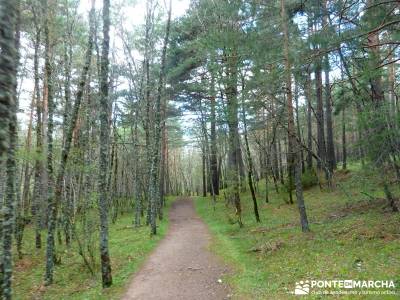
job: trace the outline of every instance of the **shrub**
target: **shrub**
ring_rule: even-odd
[[[302,175],[302,185],[303,189],[308,189],[318,184],[318,179],[315,169],[310,169],[312,170],[306,170]],[[288,193],[295,190],[295,185],[294,178],[292,184],[289,184],[289,180],[287,176],[286,175],[285,184],[281,187],[281,192],[286,193]]]
[[[306,170],[302,175],[302,183],[303,189],[308,189],[318,184],[318,178],[316,173],[314,169],[310,169],[312,170]]]

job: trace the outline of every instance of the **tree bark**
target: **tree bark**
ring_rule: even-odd
[[[99,189],[99,204],[100,226],[100,253],[102,280],[103,289],[112,285],[111,266],[108,243],[108,206],[107,208],[108,190],[106,189],[107,183],[107,178],[108,162],[107,162],[109,147],[109,124],[108,120],[109,108],[109,90],[108,86],[109,82],[108,78],[109,74],[109,46],[110,38],[109,34],[110,26],[110,0],[103,0],[103,9],[102,13],[103,21],[103,40],[101,54],[100,87],[100,157],[98,191]]]
[[[2,255],[0,259],[0,296],[6,299],[11,299],[12,295],[12,237],[14,221],[14,210],[16,198],[15,192],[16,170],[16,159],[15,154],[17,147],[17,99],[16,95],[17,81],[17,71],[19,56],[18,52],[19,44],[19,1],[12,0],[2,1],[0,13],[0,47],[2,51],[0,53],[0,165],[2,164],[4,154],[7,153],[6,168],[6,188],[5,197],[3,205],[3,218],[1,226],[2,244]]]
[[[211,78],[210,101],[210,137],[211,141],[210,152],[211,181],[212,187],[212,191],[214,196],[219,195],[219,175],[218,171],[217,150],[217,145],[216,122],[216,108],[215,85],[215,80],[213,74],[211,74]]]
[[[251,193],[253,204],[253,209],[255,217],[257,223],[260,222],[260,218],[259,214],[257,201],[253,184],[253,163],[250,150],[247,131],[247,123],[246,119],[245,106],[244,99],[242,99],[242,113],[244,128],[244,135],[248,165],[248,178],[247,176],[249,186]],[[242,85],[244,85],[244,82],[243,84],[244,79],[242,77]],[[243,92],[243,88],[242,88],[242,94]],[[266,180],[267,182],[267,177]]]
[[[55,239],[54,235],[56,227],[57,212],[54,194],[53,153],[53,135],[54,125],[53,118],[54,108],[53,97],[52,58],[52,41],[50,35],[50,18],[51,10],[49,0],[43,0],[45,21],[44,27],[45,43],[45,68],[44,91],[44,96],[43,96],[45,107],[47,104],[47,164],[47,192],[48,210],[47,208],[48,216],[48,230],[46,252],[46,261],[45,284],[49,285],[53,283],[53,274],[55,259]]]

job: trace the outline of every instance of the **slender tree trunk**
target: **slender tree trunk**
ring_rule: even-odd
[[[207,195],[207,189],[206,184],[207,186],[206,179],[206,159],[205,146],[203,146],[202,153],[202,189],[203,197],[206,197]]]
[[[103,289],[112,285],[111,266],[108,243],[108,208],[107,206],[108,192],[106,188],[107,184],[107,170],[108,164],[107,162],[109,146],[109,126],[108,122],[109,106],[109,82],[108,78],[109,74],[109,46],[110,38],[109,34],[110,26],[110,0],[103,0],[103,41],[101,54],[100,87],[100,157],[98,191],[99,189],[99,204],[100,226],[100,253],[102,280]]]
[[[284,143],[285,147],[287,167],[288,181],[288,190],[287,190],[289,197],[289,204],[294,204],[293,198],[293,194],[292,192],[295,188],[294,182],[295,162],[294,151],[293,153],[292,148],[293,150],[292,139],[287,138],[289,139],[284,139]]]
[[[163,206],[164,208],[165,202],[166,180],[166,170],[168,162],[167,159],[167,146],[168,148],[167,142],[168,144],[167,138],[166,115],[167,104],[165,99],[167,98],[165,96],[164,102],[163,100],[162,118],[162,122],[161,127],[162,133],[161,158],[160,165],[159,196],[160,206],[159,217],[161,221],[163,217],[162,208]]]
[[[396,92],[396,59],[394,55],[393,56],[394,49],[393,47],[388,48],[389,52],[388,59],[390,63],[388,66],[388,87],[389,85],[388,96],[389,104],[391,108],[392,119],[395,120],[398,114],[398,111],[399,107]],[[394,122],[394,123],[397,129],[398,127],[398,122]]]
[[[324,113],[323,109],[322,88],[322,76],[321,65],[320,61],[317,61],[315,71],[316,97],[317,95],[317,110],[316,114],[317,122],[317,153],[321,160],[325,163],[326,153],[325,141],[324,124]],[[318,159],[317,164],[318,169],[322,169],[322,163]]]
[[[137,163],[135,163],[134,170],[134,180],[135,188],[134,186],[135,194],[135,211],[134,224],[136,228],[140,227],[141,223],[142,209],[142,199],[139,180],[140,175],[139,174],[139,167]],[[135,121],[134,134],[134,139],[133,137],[134,145],[134,161],[137,162],[140,154],[138,144],[137,146],[138,140],[138,126],[137,121]],[[138,109],[137,107],[136,116],[138,116]]]
[[[260,218],[259,214],[257,201],[254,189],[253,182],[252,174],[253,167],[253,163],[252,159],[248,140],[247,127],[246,115],[245,110],[245,106],[244,99],[242,99],[242,113],[244,128],[244,135],[248,165],[248,182],[252,197],[254,214],[256,219],[256,222],[260,222]],[[244,79],[242,79],[242,85],[245,84],[243,83]],[[244,88],[242,86],[242,94]]]
[[[166,72],[166,56],[169,38],[171,18],[171,11],[172,7],[170,2],[170,7],[168,13],[168,17],[162,51],[161,62],[161,67],[159,75],[159,80],[158,84],[156,101],[155,106],[155,115],[154,144],[152,148],[150,174],[149,196],[150,206],[150,216],[151,234],[154,235],[157,233],[156,224],[157,206],[159,206],[159,197],[158,192],[159,170],[158,168],[159,164],[161,134],[161,108],[162,98],[165,97],[164,92],[164,83]]]
[[[269,175],[268,169],[270,168],[272,172],[271,172],[274,182],[276,189],[277,194],[278,190],[275,177],[274,170],[271,163],[271,159],[269,159],[270,153],[268,153],[268,146],[267,148],[268,143],[267,139],[268,121],[265,114],[265,110],[263,110],[263,115],[262,113],[264,126],[263,129],[263,144],[261,148],[260,155],[260,165],[264,167],[265,187],[265,202],[268,203],[269,201],[269,194],[268,173]],[[272,141],[273,144],[270,146],[276,145],[275,141]],[[276,159],[276,164],[277,162],[277,157]]]
[[[71,79],[72,57],[72,47],[70,39],[66,38],[64,42],[64,65],[65,63],[64,70],[65,75],[64,90],[64,97],[65,101],[63,117],[63,142],[64,144],[66,138],[69,115],[71,107]]]
[[[371,88],[371,93],[372,99],[376,107],[380,107],[384,99],[384,95],[382,87],[382,79],[379,72],[376,74],[372,74],[369,79]],[[380,60],[379,45],[380,41],[379,37],[378,32],[373,32],[368,35],[368,43],[370,51],[370,56],[369,60],[370,60],[371,69],[375,70],[376,67],[380,65]],[[371,1],[367,1],[372,4],[374,2],[370,0]]]
[[[39,77],[39,57],[40,37],[41,33],[36,15],[35,16],[35,31],[36,29],[34,56],[34,83],[36,95],[36,152],[35,167],[34,196],[32,210],[33,215],[35,224],[35,245],[36,249],[41,249],[41,237],[42,203],[42,199],[43,195],[42,192],[43,172],[44,167],[42,162],[43,152],[42,129],[42,105],[40,96]]]
[[[279,176],[281,184],[284,185],[284,175],[283,166],[282,155],[281,142],[279,138],[277,141],[278,145],[278,149],[277,149],[278,154],[279,170]]]
[[[272,154],[269,155],[273,157],[270,159],[271,167],[271,171],[272,169],[271,175],[273,176],[274,184],[280,177],[280,168],[278,155],[277,134],[277,128],[276,124],[272,124],[273,131],[272,132],[273,138],[271,142],[271,146],[270,146]],[[270,105],[271,109],[271,113],[274,117],[276,115],[276,111],[274,98],[272,98],[271,101]],[[267,121],[266,116],[263,111],[263,117],[265,118],[265,122]],[[268,144],[267,139],[266,141],[266,145]],[[267,146],[264,150],[267,151]]]
[[[19,43],[19,1],[9,0],[2,2],[0,9],[0,26],[1,30],[0,39],[0,47],[2,50],[0,54],[0,155],[0,166],[3,161],[3,155],[7,152],[6,171],[6,191],[3,206],[3,218],[1,226],[2,232],[2,256],[0,259],[0,295],[5,299],[12,299],[12,293],[11,288],[12,274],[12,237],[14,221],[14,208],[16,200],[15,190],[16,172],[16,159],[15,152],[17,148],[17,99],[16,95],[17,81],[17,70],[19,57],[18,53]]]
[[[85,63],[79,84],[77,94],[72,113],[65,137],[64,144],[61,155],[61,163],[56,180],[54,197],[51,193],[49,199],[49,215],[48,236],[48,240],[46,254],[47,254],[46,275],[46,285],[52,284],[53,280],[54,259],[55,255],[54,235],[56,226],[57,213],[58,207],[61,201],[64,180],[65,168],[67,163],[70,150],[73,133],[75,128],[78,116],[80,105],[83,95],[87,77],[89,71],[93,45],[93,38],[94,26],[93,22],[94,14],[94,8],[92,8],[90,14],[90,21],[91,27],[89,35],[89,40],[86,55]],[[48,99],[50,99],[50,94],[48,91]],[[49,102],[49,108],[50,106],[50,100]]]
[[[64,49],[64,72],[65,76],[64,85],[64,100],[65,100],[63,116],[63,147],[65,147],[66,140],[68,132],[69,116],[71,109],[71,79],[72,57],[72,42],[71,38],[72,32],[72,28],[69,20],[70,16],[68,5],[66,8],[66,21],[67,31],[65,35],[65,39],[63,43]],[[60,218],[64,229],[66,246],[69,247],[71,238],[71,224],[70,220],[71,212],[70,213],[71,204],[70,203],[71,199],[68,195],[68,190],[69,188],[68,181],[65,181],[66,196],[62,206],[62,215]],[[60,228],[58,228],[58,235],[60,239]]]
[[[144,182],[148,187],[150,184],[151,160],[152,160],[151,153],[151,147],[152,147],[150,138],[151,134],[151,109],[152,105],[150,95],[151,90],[150,73],[150,66],[151,36],[150,36],[152,27],[153,11],[153,0],[146,0],[145,37],[145,44],[143,66],[144,72],[143,76],[143,80],[145,83],[144,91],[145,111],[145,117],[143,121],[143,125],[145,133],[145,148],[150,150],[146,152],[146,173],[144,177]],[[144,197],[147,202],[147,208],[146,225],[149,225],[151,221],[150,198],[149,193],[149,188],[144,188]]]
[[[240,173],[239,151],[240,147],[240,143],[238,131],[238,116],[237,118],[238,111],[237,88],[237,55],[236,51],[231,52],[226,59],[227,67],[227,80],[225,93],[227,98],[228,124],[229,132],[229,145],[228,164],[229,194],[229,200],[234,204],[238,223],[241,228],[243,226],[242,219],[242,212],[240,200],[240,183],[239,179]]]
[[[343,107],[342,114],[342,169],[345,170],[347,169],[347,154],[346,137],[346,125],[345,114],[345,110]]]
[[[334,147],[333,127],[332,108],[332,99],[330,81],[329,75],[330,69],[329,55],[327,53],[324,58],[325,87],[325,102],[326,128],[326,158],[327,166],[330,172],[333,173],[333,170],[336,169],[336,161]],[[327,0],[323,0],[323,9],[322,28],[327,29],[329,25],[328,18],[329,16],[327,4]]]
[[[307,74],[306,91],[307,111],[307,149],[308,147],[307,156],[307,170],[311,170],[313,166],[312,155],[312,115],[311,94],[311,75],[309,70],[308,69]]]
[[[299,110],[299,91],[298,84],[299,83],[295,82],[295,109],[296,115],[295,113],[296,118],[297,134],[298,139],[301,141],[302,141],[301,128],[300,129]],[[304,173],[305,169],[304,162],[303,149],[301,148],[300,150],[301,166],[302,173]]]
[[[47,119],[47,188],[48,210],[47,208],[48,216],[48,230],[46,252],[46,261],[45,284],[48,285],[52,284],[53,280],[53,274],[55,259],[55,239],[54,235],[56,227],[57,217],[57,211],[54,194],[53,153],[53,136],[54,124],[53,120],[54,106],[53,100],[52,55],[52,49],[50,33],[50,20],[52,12],[51,11],[48,0],[44,0],[44,7],[45,23],[44,27],[45,41],[45,67],[44,100],[47,105],[47,113],[48,111]]]
[[[22,212],[24,216],[29,216],[30,198],[30,192],[31,174],[30,165],[29,161],[25,161],[23,169],[24,176],[23,183],[22,199],[21,206]],[[25,149],[26,153],[30,153],[32,149],[31,150],[32,142],[32,134],[33,120],[33,116],[35,105],[35,95],[36,91],[34,89],[30,110],[30,115],[28,123],[28,127],[26,139]]]
[[[217,146],[216,123],[216,109],[215,86],[215,80],[213,74],[211,74],[210,105],[210,128],[211,148],[210,155],[211,175],[212,187],[213,195],[219,195],[219,175],[218,171],[217,150]]]
[[[168,131],[166,131],[167,136],[166,137],[166,155],[165,153],[166,159],[166,163],[165,167],[166,169],[165,188],[165,193],[166,195],[170,195],[171,193],[171,188],[170,171],[170,163],[169,159],[170,155],[169,156],[168,138]],[[164,203],[165,205],[165,200]]]
[[[308,221],[304,201],[301,180],[301,174],[300,149],[299,141],[297,140],[296,133],[294,126],[293,108],[292,97],[292,91],[291,84],[292,86],[291,73],[291,66],[289,54],[289,34],[288,30],[286,10],[285,5],[285,0],[281,0],[281,10],[282,24],[284,39],[284,54],[285,58],[286,80],[287,101],[288,123],[288,127],[289,150],[294,159],[295,173],[295,179],[296,195],[300,216],[301,227],[303,232],[309,231]]]
[[[326,143],[326,149],[327,165],[331,174],[335,168],[336,170],[336,161],[334,148],[333,131],[332,105],[332,100],[330,83],[329,76],[329,62],[326,62],[327,66],[325,72],[325,91],[326,123],[326,130],[327,134]],[[328,60],[328,58],[325,59]]]
[[[22,190],[22,194],[15,208],[16,212],[15,227],[15,236],[17,248],[18,258],[22,259],[23,256],[22,251],[22,247],[23,235],[26,223],[26,220],[28,220],[30,203],[30,191],[31,175],[30,164],[28,160],[24,161],[23,171]],[[33,115],[35,101],[35,90],[33,93],[30,110],[30,115],[28,123],[28,127],[26,139],[25,149],[26,153],[31,153],[32,137]]]

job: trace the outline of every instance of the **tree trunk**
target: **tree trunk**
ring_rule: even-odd
[[[41,231],[42,209],[42,199],[43,195],[42,192],[43,172],[44,167],[42,161],[43,152],[42,129],[42,105],[40,96],[39,77],[39,56],[40,38],[41,32],[35,14],[35,29],[36,31],[34,51],[34,83],[36,95],[36,149],[34,190],[33,197],[32,212],[35,224],[35,245],[36,249],[41,249]]]
[[[325,140],[324,125],[324,113],[323,109],[322,88],[322,76],[321,65],[320,61],[316,61],[315,74],[316,93],[317,101],[317,110],[316,114],[317,124],[317,151],[318,157],[323,161],[317,160],[317,168],[322,170],[322,162],[325,162],[326,154]]]
[[[332,175],[334,169],[336,169],[336,161],[334,147],[333,127],[332,108],[332,99],[330,81],[329,75],[330,71],[330,67],[329,56],[327,53],[324,58],[325,87],[325,97],[326,119],[326,157],[327,167]],[[329,17],[327,5],[327,0],[323,0],[323,11],[322,26],[325,30],[329,26],[328,17]]]
[[[240,166],[239,157],[241,156],[239,151],[240,147],[240,143],[238,131],[238,118],[237,81],[237,55],[236,51],[233,51],[226,56],[226,67],[227,79],[225,92],[227,99],[227,109],[228,113],[227,117],[229,132],[229,143],[228,166],[228,176],[229,183],[228,187],[229,193],[228,192],[229,199],[235,206],[237,221],[240,227],[243,227],[242,218],[242,212],[240,200],[240,183],[239,179],[240,173]]]
[[[345,170],[347,169],[347,154],[346,137],[346,127],[345,112],[345,108],[343,108],[342,113],[342,169]]]
[[[210,153],[211,177],[212,191],[214,196],[219,194],[219,175],[218,171],[217,152],[217,146],[216,123],[216,109],[215,86],[215,82],[213,74],[211,74],[210,105],[211,112],[210,113],[210,136],[211,140]]]
[[[3,205],[2,236],[2,256],[0,259],[0,284],[2,284],[0,295],[5,299],[11,299],[12,295],[11,289],[12,273],[12,240],[14,213],[14,208],[16,200],[15,190],[16,172],[17,127],[17,99],[16,95],[17,81],[17,70],[19,57],[18,53],[19,43],[19,1],[9,0],[2,2],[0,13],[0,28],[2,28],[0,38],[0,47],[2,50],[0,54],[0,74],[1,78],[0,89],[0,166],[3,161],[3,155],[7,152],[6,171],[6,191]]]
[[[299,110],[299,89],[298,84],[299,83],[295,82],[295,104],[296,120],[297,132],[297,136],[300,141],[302,141],[301,128],[300,129]],[[300,148],[301,167],[302,172],[303,174],[305,170],[304,161],[303,150],[300,146],[301,150]]]
[[[30,198],[30,190],[31,174],[30,165],[29,161],[25,161],[23,169],[24,176],[23,183],[23,187],[21,203],[22,206],[21,209],[24,216],[29,216]],[[26,153],[30,153],[32,149],[31,150],[32,142],[32,135],[33,119],[33,115],[35,104],[35,95],[36,91],[34,89],[30,110],[30,115],[28,123],[28,127],[26,139],[25,149]]]
[[[277,150],[278,154],[279,170],[279,176],[281,184],[283,185],[285,184],[284,179],[284,174],[283,167],[281,143],[280,139],[277,140],[278,145],[278,149]]]
[[[329,64],[330,63],[326,62],[328,65],[325,70],[325,100],[326,100],[325,104],[326,110],[326,130],[327,134],[326,143],[326,157],[328,169],[332,173],[335,168],[336,170],[336,161],[334,148],[333,131],[332,105],[332,100],[330,83],[329,76]],[[325,59],[328,60],[328,58]]]
[[[141,223],[142,209],[142,199],[140,183],[139,182],[140,178],[139,171],[139,167],[137,163],[134,164],[134,176],[135,204],[135,209],[134,224],[135,228],[140,227]],[[139,156],[140,154],[138,144],[137,146],[138,140],[138,123],[136,119],[135,123],[133,140],[134,142],[134,161],[136,162],[139,160]],[[138,106],[136,109],[136,117],[138,117]]]
[[[100,254],[102,278],[102,283],[103,289],[112,285],[111,265],[108,244],[108,208],[107,206],[108,192],[106,188],[107,184],[107,178],[108,162],[107,162],[109,146],[109,126],[108,122],[109,106],[109,89],[108,85],[109,67],[109,46],[110,38],[109,34],[110,26],[110,0],[103,0],[103,41],[101,54],[100,87],[100,157],[98,191],[99,189],[99,204],[100,226]]]
[[[28,220],[30,203],[30,191],[31,175],[30,164],[28,160],[25,160],[23,168],[22,192],[22,194],[19,200],[17,200],[17,204],[15,208],[16,212],[15,221],[15,236],[17,248],[18,258],[22,259],[23,255],[22,252],[22,243],[24,230],[26,223],[25,221]],[[29,119],[26,139],[25,150],[27,154],[31,152],[32,138],[33,114],[35,102],[35,90],[33,93],[30,109],[30,115]]]
[[[45,107],[47,104],[47,175],[47,194],[48,206],[47,210],[48,214],[48,230],[46,252],[46,261],[45,284],[48,285],[52,284],[53,280],[53,274],[55,259],[55,239],[54,235],[56,227],[57,217],[57,211],[54,194],[53,153],[53,134],[54,126],[53,119],[54,107],[53,98],[52,57],[52,41],[50,35],[50,23],[51,13],[48,0],[44,0],[44,7],[45,23],[44,27],[45,41],[45,67],[44,90],[44,96],[43,96]]]
[[[311,94],[311,75],[309,70],[307,70],[306,89],[305,87],[307,106],[307,149],[308,147],[307,156],[307,170],[311,170],[313,166],[312,155],[312,115]]]
[[[248,165],[248,182],[252,197],[254,214],[256,219],[256,222],[260,222],[260,218],[259,214],[257,201],[254,189],[253,182],[253,172],[253,163],[252,159],[248,140],[247,127],[244,98],[242,100],[242,113],[244,128],[244,135]],[[243,94],[244,86],[243,88],[244,83],[244,79],[242,79],[242,92]]]
[[[202,153],[202,191],[203,197],[206,197],[207,195],[207,191],[206,174],[206,159],[205,146],[203,146]]]
[[[165,97],[163,102],[162,115],[162,122],[161,127],[162,133],[161,158],[160,165],[159,196],[160,206],[159,217],[161,221],[163,217],[162,210],[165,204],[166,180],[166,169],[168,164],[167,157],[167,152],[168,142],[167,138],[166,115],[167,104],[166,97]]]
[[[301,175],[300,148],[298,137],[296,137],[296,132],[294,126],[293,106],[292,99],[292,91],[291,84],[292,86],[291,75],[291,66],[289,54],[289,34],[288,30],[286,10],[285,5],[285,1],[281,0],[281,13],[283,29],[284,41],[284,48],[286,79],[287,102],[288,124],[288,131],[289,147],[289,151],[294,160],[294,164],[295,168],[294,172],[295,178],[296,195],[300,216],[301,227],[303,232],[309,231],[308,221],[304,201],[301,180]]]
[[[157,206],[159,206],[158,184],[159,180],[159,164],[160,158],[161,126],[161,108],[162,98],[165,97],[164,92],[164,83],[166,72],[166,56],[169,38],[171,18],[171,0],[170,2],[170,7],[168,13],[168,17],[162,51],[161,63],[161,67],[159,77],[155,107],[155,118],[154,122],[155,126],[154,131],[154,143],[152,150],[150,172],[149,197],[150,205],[150,216],[151,234],[154,235],[157,233],[156,224]]]

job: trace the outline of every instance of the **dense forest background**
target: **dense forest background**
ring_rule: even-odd
[[[42,266],[38,275],[45,286],[51,286],[58,275],[55,271],[73,252],[92,278],[102,273],[102,287],[112,286],[112,256],[109,250],[109,226],[127,218],[127,226],[133,230],[147,230],[138,236],[144,243],[158,232],[167,197],[181,195],[211,197],[209,203],[225,213],[232,226],[247,227],[243,217],[249,210],[256,223],[261,222],[270,202],[278,202],[286,208],[297,202],[297,216],[302,232],[313,230],[304,190],[315,188],[351,200],[355,193],[361,193],[367,200],[380,202],[392,217],[399,211],[400,145],[399,61],[400,57],[400,6],[397,0],[325,0],[229,1],[195,0],[189,2],[147,0],[140,4],[144,12],[143,21],[128,22],[136,6],[132,0],[92,0],[82,5],[80,0],[0,0],[0,183],[1,297],[11,300],[14,266],[28,257]],[[357,178],[369,178],[376,186],[376,195],[357,186],[356,192],[347,188],[341,179],[351,176],[351,166],[357,166]],[[187,12],[176,15],[175,8],[187,4]],[[248,191],[250,196],[243,202],[242,194]]]

